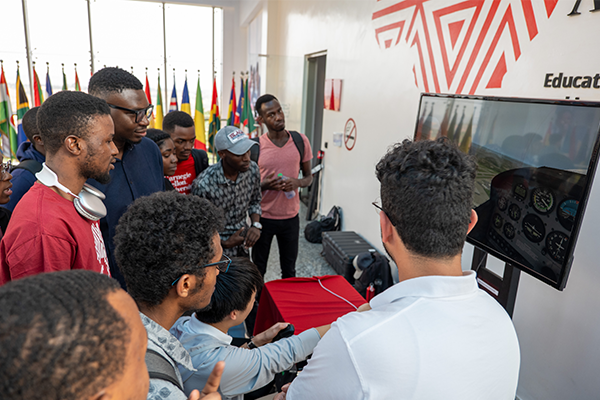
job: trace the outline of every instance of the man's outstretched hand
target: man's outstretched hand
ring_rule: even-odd
[[[225,361],[219,361],[215,366],[208,379],[206,384],[200,393],[198,390],[193,390],[187,400],[221,400],[221,395],[217,392],[224,369],[225,365]]]

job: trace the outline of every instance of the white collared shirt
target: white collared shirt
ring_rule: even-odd
[[[400,399],[423,400],[441,399],[448,400],[511,400],[515,398],[520,364],[520,353],[517,337],[511,320],[503,308],[487,294],[478,288],[474,271],[466,271],[462,277],[435,276],[421,277],[400,282],[374,298],[370,303],[372,310],[361,313],[350,313],[338,319],[317,346],[309,363],[292,384],[287,395],[287,400],[310,399]]]

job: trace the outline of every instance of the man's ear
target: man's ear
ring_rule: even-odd
[[[259,125],[262,125],[264,121],[263,120],[262,116],[258,113],[258,114],[255,120]]]
[[[234,310],[229,313],[229,318],[233,321],[237,320],[238,314],[239,313],[238,310]]]
[[[379,214],[380,218],[380,223],[382,242],[385,243],[389,243],[393,241],[393,237],[394,233],[398,234],[397,233],[394,226],[393,226],[385,212],[381,211]]]
[[[192,288],[194,287],[192,280],[193,279],[195,280],[191,274],[185,274],[176,282],[175,289],[178,296],[184,298],[188,297]]]
[[[43,145],[43,141],[41,137],[41,135],[37,134],[35,135],[33,135],[32,139],[34,140],[32,141],[39,145]]]
[[[478,220],[478,216],[475,210],[472,209],[471,211],[470,222],[468,226],[468,230],[467,233],[469,233],[475,226]]]
[[[86,148],[86,144],[84,140],[79,137],[72,135],[65,137],[64,144],[65,146],[68,151],[72,154],[76,156],[77,156],[81,155],[82,151]]]

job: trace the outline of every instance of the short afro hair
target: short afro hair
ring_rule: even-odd
[[[23,130],[28,140],[33,143],[33,136],[41,134],[37,125],[37,114],[40,107],[34,107],[27,111],[24,115],[22,119]]]
[[[466,237],[473,204],[474,181],[476,174],[476,164],[473,158],[460,151],[457,146],[445,138],[440,138],[435,141],[426,140],[415,142],[406,140],[393,146],[376,166],[376,174],[381,186],[381,194],[382,208],[397,231],[407,250],[418,256],[441,259],[451,258],[461,253]]]
[[[213,241],[214,235],[220,231],[224,224],[223,211],[204,198],[191,195],[187,196],[174,191],[156,193],[136,200],[119,220],[114,239],[116,260],[125,280],[128,292],[137,303],[151,307],[161,304],[171,288],[174,281],[194,267],[210,263],[216,253]],[[196,268],[193,272],[196,277],[203,278],[205,274],[205,268]]]
[[[70,270],[36,275],[10,282],[0,288],[0,391],[3,400],[39,398],[61,400],[72,400],[89,398],[99,391],[115,382],[125,369],[127,348],[131,338],[131,330],[126,322],[106,299],[110,293],[120,290],[118,282],[111,278],[96,272],[81,270]]]
[[[274,96],[270,94],[266,94],[261,96],[256,100],[254,109],[258,115],[261,115],[261,109],[262,105],[269,102],[274,100],[277,101],[279,100]]]
[[[147,133],[146,137],[152,140],[153,141],[160,147],[166,139],[171,139],[170,135],[162,130],[158,129],[149,128],[148,130],[147,128]]]
[[[194,126],[194,121],[190,115],[182,111],[172,111],[167,114],[164,118],[163,123],[163,130],[170,134],[174,133],[175,126],[179,126],[185,128]]]
[[[218,274],[216,282],[215,289],[211,298],[210,306],[202,310],[196,311],[196,318],[205,323],[218,323],[222,321],[232,312],[237,310],[242,311],[247,308],[254,292],[259,292],[263,285],[263,278],[255,264],[246,258],[238,257],[240,258],[233,258],[227,273]]]
[[[130,73],[122,69],[115,67],[106,67],[96,72],[90,79],[88,87],[89,94],[103,98],[112,93],[120,93],[127,89],[138,90],[142,90],[143,86],[139,79]]]
[[[101,99],[82,92],[74,91],[61,91],[51,96],[40,106],[37,116],[37,123],[46,151],[50,154],[54,154],[63,146],[65,139],[69,136],[76,136],[80,138],[85,138],[89,130],[90,125],[94,123],[97,117],[106,115],[110,117],[110,109],[105,101]]]

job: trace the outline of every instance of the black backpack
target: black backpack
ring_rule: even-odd
[[[195,167],[196,177],[200,175],[209,165],[208,158],[206,151],[199,149],[192,149],[191,154],[194,161]]]
[[[333,206],[332,208],[326,216],[321,216],[306,225],[304,232],[306,240],[312,243],[322,243],[322,233],[329,231],[339,231],[341,228],[341,208],[337,206]]]
[[[19,169],[23,169],[28,171],[34,175],[38,172],[42,170],[42,163],[39,162],[33,159],[22,160],[18,165],[13,166],[10,171],[12,173],[14,170]]]
[[[388,259],[383,255],[374,251],[372,252],[366,252],[372,257],[372,263],[366,268],[358,279],[356,279],[353,286],[364,298],[369,300],[373,297],[384,291],[388,288],[393,285],[390,267]],[[372,290],[371,294],[367,298],[367,290]],[[362,252],[355,257],[361,256]]]
[[[288,131],[294,143],[297,148],[300,155],[300,170],[302,170],[302,161],[304,158],[304,152],[305,148],[304,146],[304,142],[301,136],[298,132],[294,131]],[[258,143],[258,146],[252,146],[250,150],[251,152],[250,156],[251,160],[258,164],[258,160],[260,155],[260,144],[258,137],[250,139]]]

